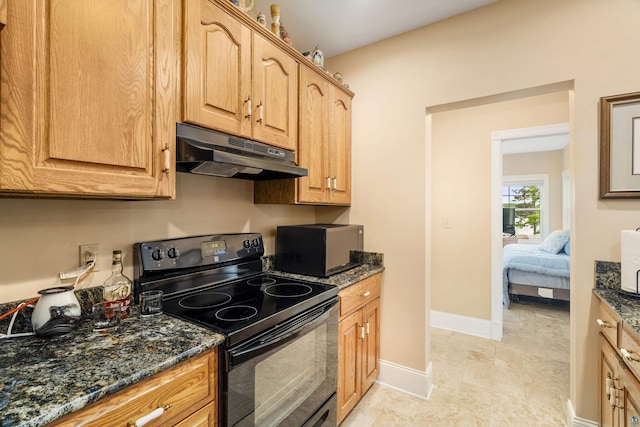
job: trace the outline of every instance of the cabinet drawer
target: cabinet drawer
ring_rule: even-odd
[[[195,357],[153,377],[131,386],[88,407],[70,414],[55,424],[57,426],[121,426],[132,425],[135,421],[161,407],[169,407],[153,422],[154,426],[174,425],[186,418],[210,402],[214,400],[217,386],[217,351],[214,350],[203,355]]]
[[[618,341],[619,333],[621,328],[619,319],[614,314],[606,305],[604,302],[600,302],[597,322],[603,335],[607,338],[612,345],[617,348],[618,347],[619,339]]]
[[[625,326],[622,329],[620,344],[618,349],[626,365],[633,373],[636,377],[640,377],[640,345],[631,332],[629,332]]]
[[[346,316],[362,307],[369,302],[380,296],[381,292],[381,274],[377,274],[366,279],[339,292],[340,302],[340,318]]]

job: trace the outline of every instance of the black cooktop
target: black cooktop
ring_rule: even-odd
[[[166,313],[211,329],[225,335],[226,346],[233,346],[268,329],[275,327],[280,323],[337,295],[339,290],[336,286],[304,281],[268,274],[260,274],[225,284],[201,287],[194,291],[166,297],[163,303],[163,308]]]

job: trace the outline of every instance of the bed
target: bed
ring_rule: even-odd
[[[511,301],[516,300],[522,295],[540,297],[558,300],[569,301],[570,293],[570,253],[569,234],[568,230],[562,230],[551,233],[541,245],[523,244],[510,244],[503,247],[503,305],[508,308]]]

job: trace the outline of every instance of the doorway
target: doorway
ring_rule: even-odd
[[[567,146],[569,139],[569,123],[558,124],[516,129],[497,131],[492,132],[492,168],[491,215],[492,220],[491,229],[492,242],[491,291],[491,338],[495,340],[502,340],[503,334],[503,288],[502,265],[502,252],[503,242],[502,238],[503,178],[504,174],[503,155],[510,154],[563,150]],[[563,193],[567,187],[568,174],[562,172],[558,179]],[[561,214],[563,228],[564,226],[564,213],[567,209],[562,205]],[[548,225],[550,215],[548,211],[542,222]],[[543,240],[549,230],[547,225],[543,230],[541,237]],[[563,204],[567,198],[564,194],[561,199]]]

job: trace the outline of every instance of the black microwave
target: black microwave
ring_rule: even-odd
[[[337,273],[342,272],[359,265],[352,253],[356,251],[363,252],[364,234],[363,225],[325,224],[308,224],[304,225],[277,226],[276,238],[276,270],[319,277],[327,277]]]

